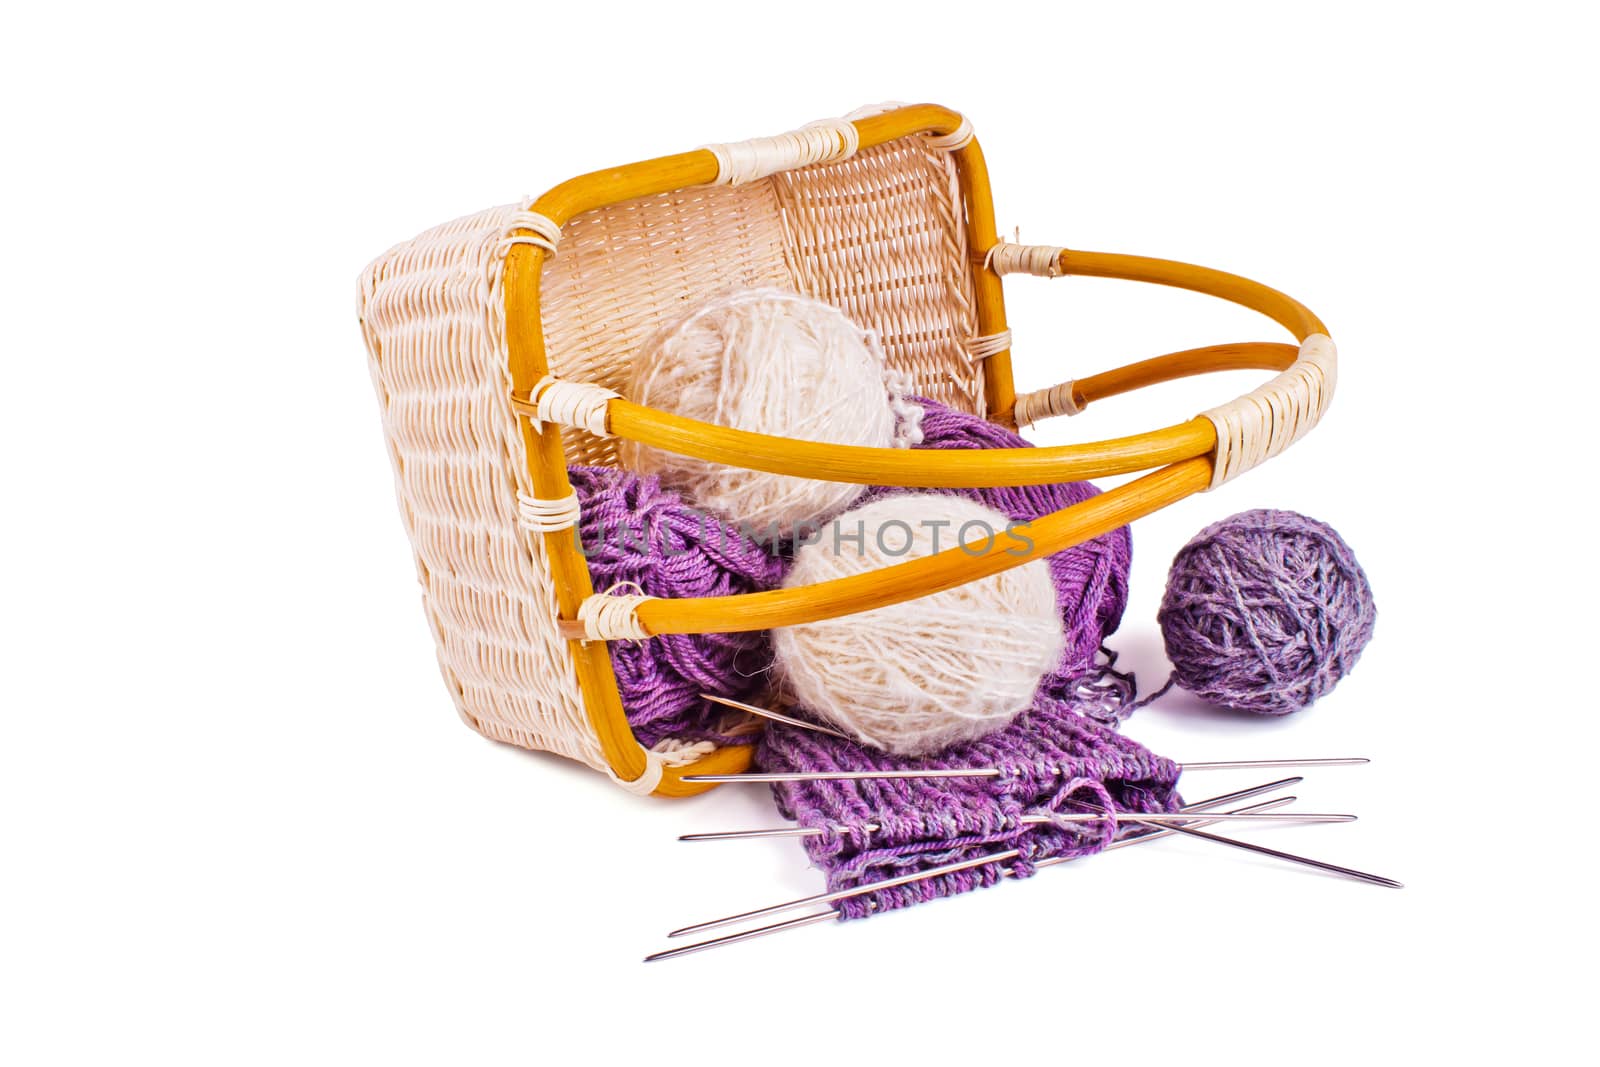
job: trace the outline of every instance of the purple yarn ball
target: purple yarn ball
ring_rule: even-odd
[[[1353,667],[1372,635],[1376,611],[1368,580],[1349,547],[1331,526],[1289,510],[1252,510],[1207,526],[1178,553],[1172,565],[1159,619],[1177,684],[1214,704],[1261,714],[1282,716],[1305,707],[1330,690]]]
[[[595,589],[603,592],[620,583],[635,583],[644,594],[661,597],[710,597],[774,589],[780,582],[786,565],[736,529],[690,506],[653,476],[643,478],[626,470],[579,466],[568,471],[582,511],[578,531]],[[730,742],[713,728],[723,713],[700,698],[702,693],[733,697],[745,696],[763,682],[772,657],[765,632],[660,635],[641,642],[611,641],[610,654],[624,708],[637,740],[648,748],[667,738]]]
[[[1066,645],[1057,668],[1040,683],[1040,692],[1064,697],[1073,691],[1072,683],[1088,673],[1105,638],[1117,628],[1127,605],[1132,533],[1126,525],[1094,539],[1051,555],[1047,560],[1065,625]],[[915,491],[965,496],[980,502],[1017,521],[1030,521],[1097,496],[1101,490],[1086,481],[1010,487],[966,489],[920,489]],[[957,411],[927,399],[915,398],[924,410],[922,425],[924,439],[919,448],[950,449],[1033,447],[1023,437],[982,417]],[[892,486],[872,489],[866,499],[907,492]]]

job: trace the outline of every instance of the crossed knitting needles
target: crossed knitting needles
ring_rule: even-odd
[[[1356,816],[1313,813],[1275,813],[1297,798],[1277,798],[1226,811],[1212,810],[1223,805],[1271,792],[1304,780],[1296,776],[1195,802],[1174,813],[1130,813],[1105,810],[1023,815],[1018,821],[1033,824],[1063,824],[1113,821],[1143,830],[1110,843],[1106,851],[1180,834],[1302,865],[1331,874],[1396,888],[1402,884],[1392,879],[1202,831],[1201,827],[1228,820],[1290,820],[1304,822],[1348,822]],[[684,927],[668,933],[671,938],[709,930],[752,919],[889,889],[990,864],[1010,864],[1021,857],[1020,849],[1008,849],[916,872],[772,905]],[[685,780],[707,782],[777,782],[904,778],[999,777],[1002,769],[980,768],[826,772],[765,773],[687,776]],[[645,962],[667,959],[843,917],[831,906],[827,910],[653,954]],[[1349,765],[1370,762],[1364,758],[1323,758],[1319,759],[1190,762],[1183,769]],[[821,835],[822,828],[791,827],[682,835],[684,841],[743,840],[768,837]],[[721,698],[710,698],[755,714],[822,732],[832,731],[761,708]],[[1071,859],[1061,855],[1037,862],[1035,868],[1049,867]],[[1004,875],[1015,877],[1014,865],[1002,868]],[[860,829],[870,833],[878,827],[869,823]]]
[[[1008,864],[1022,856],[1020,850],[1009,849],[965,860],[831,892],[822,893],[687,926],[668,933],[669,938],[704,931],[752,919],[872,893],[989,864]],[[1269,792],[1303,780],[1296,776],[1185,805],[1181,810],[1192,818],[1188,830],[1207,825],[1220,815],[1260,814],[1288,805],[1297,798],[1291,796],[1263,801],[1227,812],[1210,812],[1213,807]],[[843,918],[837,909],[830,907],[826,910],[658,952],[645,957],[645,962],[665,960],[819,923]],[[1176,827],[1151,827],[1150,832],[1113,841],[1106,851],[1159,839],[1181,831]],[[1060,856],[1038,861],[1036,869],[1069,861],[1070,857]],[[1003,876],[1016,877],[1013,866],[1002,867]]]
[[[728,774],[685,775],[682,781],[694,783],[765,783],[883,779],[993,778],[1005,776],[1006,771],[995,767],[927,768],[888,770],[799,772],[748,772]],[[1369,763],[1369,759],[1362,757],[1337,757],[1331,758],[1281,759],[1189,762],[1177,765],[1184,770],[1347,766]],[[724,697],[701,693],[703,699],[777,722],[850,741],[856,740],[834,729],[785,715],[776,711]],[[1352,821],[1354,816],[1329,816],[1316,821]],[[1097,814],[1083,821],[1104,820],[1105,814]],[[693,835],[692,839],[714,839],[714,835]],[[750,836],[771,836],[757,832]]]

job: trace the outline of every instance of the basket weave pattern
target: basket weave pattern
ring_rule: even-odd
[[[435,228],[390,250],[367,268],[360,281],[360,311],[402,509],[443,674],[465,722],[491,738],[567,756],[611,774],[586,714],[567,644],[556,632],[557,605],[543,538],[517,525],[517,494],[533,495],[516,415],[509,403],[502,263],[519,205],[506,205]],[[620,390],[640,347],[683,307],[733,288],[777,286],[815,295],[880,334],[892,367],[911,375],[917,392],[966,411],[984,411],[982,368],[967,353],[977,328],[960,193],[951,157],[914,136],[864,150],[849,160],[785,172],[744,185],[691,188],[589,211],[566,223],[558,253],[543,272],[543,326],[553,374]],[[615,441],[570,428],[562,434],[569,463],[617,465]]]

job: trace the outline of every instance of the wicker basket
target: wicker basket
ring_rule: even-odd
[[[935,105],[873,108],[774,137],[716,146],[576,177],[531,202],[492,209],[433,229],[384,253],[360,277],[360,318],[441,669],[463,719],[488,737],[581,760],[636,792],[683,796],[703,789],[684,775],[743,770],[749,746],[642,749],[629,731],[604,642],[659,633],[757,629],[822,619],[922,596],[1026,562],[1002,539],[981,556],[957,549],[811,588],[695,600],[654,600],[596,595],[570,529],[577,517],[567,464],[617,464],[616,437],[754,469],[868,484],[979,486],[1032,484],[1150,470],[1149,474],[1031,525],[1036,553],[1059,551],[1232,477],[1284,449],[1317,422],[1334,391],[1334,349],[1316,316],[1286,295],[1233,275],[1169,261],[998,242],[983,155],[963,116]],[[1223,368],[1280,371],[1257,391],[1178,425],[1100,443],[1035,449],[924,452],[815,444],[721,428],[641,407],[614,394],[640,344],[687,302],[747,286],[781,286],[823,299],[879,333],[892,365],[912,375],[920,394],[1011,426],[1078,412],[1094,400],[1165,380]],[[1000,276],[1011,273],[1121,277],[1208,292],[1265,313],[1290,331],[1300,343],[1231,344],[1173,353],[1022,396],[1014,394]]]

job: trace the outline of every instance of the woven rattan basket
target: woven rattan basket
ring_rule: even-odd
[[[960,548],[814,587],[689,601],[596,595],[571,529],[578,516],[567,464],[617,465],[616,437],[740,467],[865,484],[962,487],[1033,484],[1150,470],[1148,474],[1031,525],[1036,554],[1060,551],[1235,476],[1286,448],[1316,424],[1333,394],[1336,356],[1321,322],[1294,299],[1241,277],[1177,262],[998,242],[984,157],[965,118],[939,106],[874,107],[778,136],[715,146],[575,177],[529,202],[491,209],[433,229],[381,255],[360,277],[360,315],[404,514],[443,674],[464,720],[487,737],[580,760],[636,792],[681,796],[704,789],[685,775],[743,770],[749,746],[639,746],[628,729],[605,641],[658,634],[761,629],[832,617],[922,596],[1026,562],[1003,538],[978,556]],[[1092,444],[1017,450],[903,451],[810,443],[716,427],[635,405],[615,393],[641,343],[687,302],[754,285],[783,287],[824,299],[879,334],[892,365],[913,376],[917,393],[1010,426],[1081,411],[1093,400],[1203,371],[1248,368],[1280,372],[1252,393],[1175,426]],[[1019,397],[1013,388],[1001,276],[1011,273],[1118,277],[1207,292],[1262,312],[1289,330],[1299,343],[1230,344],[1172,353]]]

